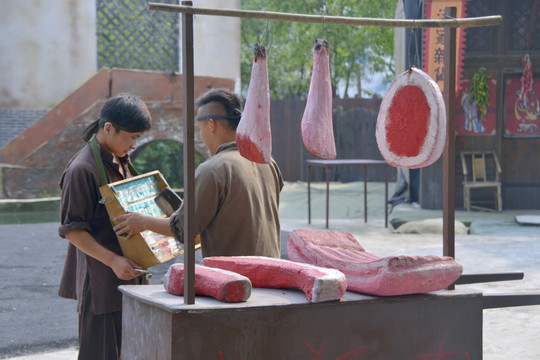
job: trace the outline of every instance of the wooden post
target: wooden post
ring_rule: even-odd
[[[195,261],[194,248],[195,244],[194,221],[195,210],[194,185],[194,73],[193,50],[193,15],[182,13],[182,58],[183,80],[183,136],[184,142],[183,146],[184,178],[184,224],[183,228],[184,240],[184,304],[195,304]],[[182,1],[182,5],[191,6],[192,1]]]
[[[443,154],[443,177],[442,181],[443,189],[443,255],[448,256],[455,257],[455,108],[456,66],[456,41],[457,37],[455,28],[446,28],[444,34],[444,97],[446,108],[447,123],[446,134],[446,142]],[[445,17],[456,18],[457,11],[455,7],[446,7],[445,12]],[[449,290],[454,289],[454,285],[450,285]]]

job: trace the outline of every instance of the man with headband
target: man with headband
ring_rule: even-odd
[[[280,251],[279,195],[283,185],[282,175],[274,159],[268,164],[258,164],[246,159],[240,155],[236,142],[236,129],[241,118],[242,102],[241,97],[226,89],[212,89],[196,100],[197,114],[196,118],[201,138],[210,151],[211,156],[195,170],[195,232],[200,236],[202,256],[242,256],[253,255],[280,258]],[[137,213],[129,213],[115,218],[117,234],[126,233],[131,236],[146,229],[166,235],[173,235],[183,243],[184,209],[182,205],[169,219],[147,216]]]
[[[108,183],[122,180],[132,176],[128,153],[135,148],[137,139],[151,127],[151,117],[146,105],[137,97],[127,94],[121,94],[107,100],[101,110],[100,117],[85,130],[83,137],[88,143],[70,159],[61,177],[61,224],[58,235],[69,240],[67,254],[59,291],[60,296],[77,300],[77,307],[79,314],[79,359],[120,359],[121,342],[122,296],[118,289],[118,285],[142,283],[141,273],[134,270],[141,267],[124,257],[104,204],[100,202],[101,196],[99,190],[101,183],[98,167],[102,165]]]

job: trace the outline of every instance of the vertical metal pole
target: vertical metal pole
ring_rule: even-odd
[[[444,97],[446,108],[447,125],[446,142],[443,154],[443,241],[443,255],[448,256],[455,257],[455,108],[456,66],[456,28],[446,28],[444,34]],[[455,18],[457,13],[456,7],[445,7],[445,16],[451,18]],[[455,289],[452,284],[449,289]]]
[[[184,304],[195,304],[195,291],[194,287],[195,277],[195,266],[194,245],[195,239],[194,226],[193,222],[195,213],[194,184],[194,73],[193,50],[193,15],[184,13],[182,15],[182,58],[183,80],[183,136],[184,142],[183,146],[184,176],[184,226],[183,230],[184,234]],[[192,1],[182,1],[182,5],[188,6],[192,6]]]
[[[329,191],[330,171],[330,167],[326,166],[325,165],[326,177],[326,228],[330,227],[329,226]]]
[[[385,228],[389,227],[388,226],[388,181],[389,173],[388,175],[389,169],[388,165],[384,165],[385,171],[385,201],[384,205],[385,215]]]
[[[367,217],[368,219],[367,212],[367,165],[365,165],[363,166],[364,184],[364,218],[366,224],[367,222]]]
[[[308,224],[311,224],[311,193],[310,188],[312,167],[309,163],[307,166],[307,181],[308,201]]]

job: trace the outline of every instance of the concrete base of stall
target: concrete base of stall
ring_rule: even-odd
[[[445,358],[482,359],[482,293],[463,287],[450,291],[445,290],[431,293],[396,297],[376,297],[348,292],[338,301],[319,303],[310,303],[303,292],[294,290],[253,288],[249,300],[242,303],[224,303],[209,297],[197,296],[193,305],[184,305],[184,297],[168,294],[161,285],[120,286],[123,296],[122,357],[128,359],[223,359],[355,359],[434,359]]]

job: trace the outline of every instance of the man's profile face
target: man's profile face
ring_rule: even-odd
[[[199,134],[201,139],[210,150],[210,148],[208,141],[210,135],[210,131],[209,120],[199,120],[201,121],[197,121],[197,123],[199,130]],[[207,105],[211,105],[209,104],[201,106],[197,109],[196,114],[196,118],[211,115],[211,108]]]

